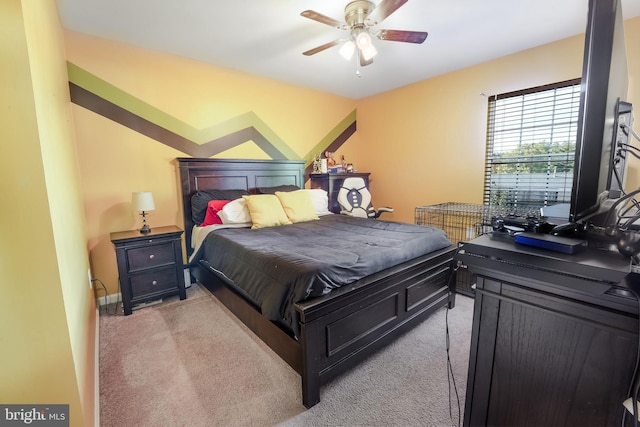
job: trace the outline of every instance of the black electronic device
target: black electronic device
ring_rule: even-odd
[[[609,160],[610,168],[608,175],[607,189],[609,193],[608,196],[610,199],[619,198],[624,195],[624,187],[627,165],[627,157],[626,153],[629,142],[629,129],[631,129],[633,121],[632,110],[632,106],[630,103],[618,100],[615,105],[612,147]]]
[[[627,97],[628,75],[621,2],[617,0],[589,0],[589,9],[585,40],[576,146],[574,174],[568,222],[588,221],[598,226],[605,227],[609,225],[601,223],[607,215],[609,197],[618,197],[620,186],[617,181],[624,182],[625,162],[620,161],[619,157],[621,153],[617,148],[618,131],[620,114],[630,113],[631,107],[628,103],[621,104]],[[615,190],[610,194],[609,189]]]
[[[504,216],[496,216],[492,217],[492,229],[495,231],[500,231],[509,233],[515,236],[515,233],[527,231],[527,232],[544,233],[549,233],[556,225],[534,216],[528,216],[506,215]]]
[[[573,254],[582,250],[588,246],[587,241],[580,239],[571,238],[539,233],[522,232],[515,235],[515,243],[568,254]]]

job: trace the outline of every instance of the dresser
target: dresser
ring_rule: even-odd
[[[182,230],[174,225],[164,227],[154,227],[149,234],[142,234],[137,230],[131,230],[111,233],[110,238],[115,248],[119,278],[123,304],[124,314],[130,315],[134,305],[153,301],[168,296],[178,294],[181,300],[186,298],[184,271],[182,259]]]
[[[328,192],[329,203],[328,210],[339,215],[340,212],[340,206],[337,200],[338,193],[345,179],[351,177],[358,177],[363,178],[368,189],[369,186],[369,177],[370,173],[364,173],[354,172],[352,173],[336,173],[314,174],[310,174],[311,184],[311,189],[322,189]]]
[[[632,292],[640,289],[640,281],[630,270],[629,260],[616,252],[591,249],[571,255],[518,245],[507,237],[491,233],[463,244],[456,258],[464,263],[477,277],[464,421],[464,426],[509,425],[549,426],[554,425],[605,426],[620,425],[625,411],[623,407],[633,375],[638,349],[638,302]],[[627,426],[632,418],[628,415]]]

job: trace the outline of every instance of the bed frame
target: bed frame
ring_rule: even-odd
[[[338,375],[351,369],[370,355],[420,323],[437,310],[448,305],[452,309],[455,303],[455,280],[449,280],[455,249],[454,245],[420,257],[365,278],[351,285],[340,288],[325,296],[298,303],[295,307],[299,315],[301,333],[298,339],[260,314],[260,309],[246,299],[232,282],[212,270],[206,260],[190,266],[191,275],[204,286],[240,320],[302,376],[302,399],[305,407],[310,408],[320,401],[320,387]],[[304,189],[304,162],[283,160],[246,160],[177,158],[182,192],[186,247],[191,255],[191,237],[193,225],[190,200],[195,191],[210,189],[244,189],[254,193],[257,188],[281,185],[296,185]]]

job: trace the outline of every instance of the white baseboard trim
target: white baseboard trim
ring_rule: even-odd
[[[100,333],[99,322],[100,314],[98,306],[96,309],[96,329],[95,334],[95,354],[94,385],[95,389],[94,394],[94,427],[100,427],[100,377],[99,373],[100,369],[99,352],[99,337]]]
[[[120,293],[116,293],[118,294],[112,294],[104,296],[102,296],[97,299],[98,305],[100,307],[113,303],[122,301],[122,297]]]
[[[190,269],[188,267],[184,267],[184,274],[185,284],[185,288],[189,288],[191,285],[192,284],[191,281]]]

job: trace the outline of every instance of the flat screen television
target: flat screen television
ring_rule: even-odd
[[[631,116],[631,105],[626,102],[628,82],[628,73],[621,4],[621,0],[589,0],[589,7],[581,85],[581,93],[577,131],[574,173],[571,200],[569,207],[569,223],[589,224],[599,227],[607,227],[607,213],[623,190],[626,165],[624,151],[619,150],[620,136],[625,136],[620,130],[620,119],[629,121]]]

